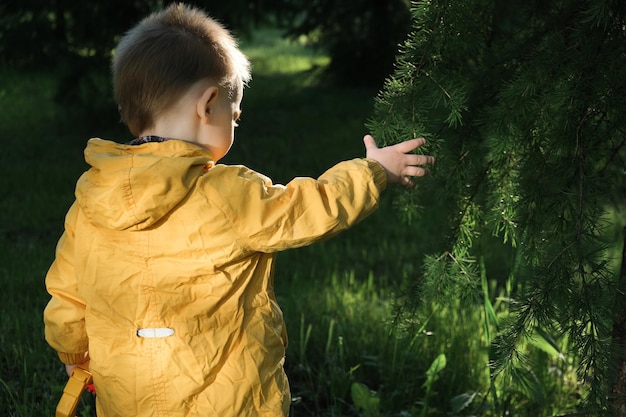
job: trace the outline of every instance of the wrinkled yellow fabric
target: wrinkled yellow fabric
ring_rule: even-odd
[[[287,416],[290,400],[288,383],[283,368],[286,343],[284,320],[274,295],[272,278],[276,251],[312,243],[346,229],[373,211],[386,181],[385,172],[377,162],[361,158],[340,163],[316,179],[298,177],[286,185],[275,185],[266,177],[243,166],[216,165],[207,151],[193,144],[177,140],[131,146],[100,139],[90,139],[84,155],[91,168],[80,177],[76,187],[76,200],[66,216],[65,230],[57,246],[56,257],[45,279],[51,298],[44,312],[46,339],[65,364],[77,363],[89,352],[96,391],[98,416],[220,416]],[[174,335],[162,338],[137,337],[138,328],[173,328]]]

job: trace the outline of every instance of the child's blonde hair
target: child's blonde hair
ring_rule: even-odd
[[[118,45],[113,60],[114,93],[120,112],[121,118],[133,134],[137,135],[154,124],[156,117],[173,104],[195,83],[203,79],[210,79],[234,94],[250,80],[250,62],[238,48],[236,42],[227,29],[200,10],[183,4],[172,4],[161,12],[150,15],[123,36]]]

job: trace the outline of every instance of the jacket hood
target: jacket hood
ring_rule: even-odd
[[[96,138],[89,141],[85,151],[85,160],[92,167],[79,178],[75,193],[78,204],[91,222],[99,226],[115,230],[140,230],[152,226],[166,215],[183,200],[194,186],[197,179],[213,165],[212,157],[208,151],[194,144],[178,140],[137,145],[124,145]]]

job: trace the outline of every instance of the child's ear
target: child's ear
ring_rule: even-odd
[[[211,116],[212,116],[214,107],[217,105],[218,99],[219,91],[218,87],[214,86],[210,86],[204,90],[201,96],[197,102],[197,113],[200,119],[204,123],[208,123]]]

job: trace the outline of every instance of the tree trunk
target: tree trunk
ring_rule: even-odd
[[[616,348],[615,358],[616,368],[616,375],[611,390],[611,403],[614,408],[614,412],[616,416],[622,417],[626,416],[626,316],[626,227],[624,227],[624,244],[622,254],[621,266],[616,301],[616,316],[613,324],[612,335],[614,344]]]

